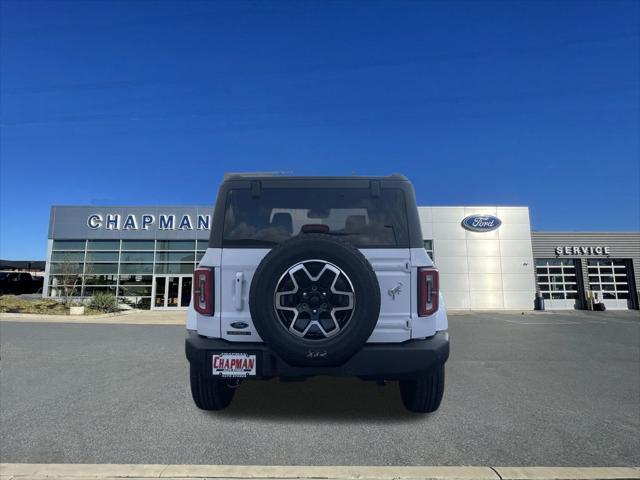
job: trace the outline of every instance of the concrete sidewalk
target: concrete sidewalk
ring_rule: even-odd
[[[9,313],[0,313],[0,321],[13,322],[50,323],[99,324],[127,324],[150,325],[185,325],[187,313],[186,311],[130,310],[127,310],[116,313],[95,315],[55,315],[33,314]]]
[[[107,480],[121,478],[149,479],[153,478],[172,479],[201,479],[205,478],[226,479],[281,479],[390,480],[402,479],[415,480],[558,480],[607,480],[640,479],[640,469],[625,467],[496,467],[456,466],[432,467],[415,466],[405,467],[327,466],[252,466],[230,465],[187,465],[101,464],[0,464],[0,476],[3,480],[56,479],[100,479]]]

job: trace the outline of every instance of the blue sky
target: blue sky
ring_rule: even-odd
[[[415,184],[420,205],[529,205],[535,230],[636,230],[640,228],[640,1],[435,2],[197,2],[1,1],[0,13],[0,258],[44,259],[50,204],[212,204],[224,171],[289,171],[299,174],[370,174],[405,173]]]

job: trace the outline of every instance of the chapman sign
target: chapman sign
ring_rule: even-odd
[[[109,230],[148,230],[154,226],[161,230],[210,230],[211,215],[199,214],[193,216],[189,214],[178,215],[172,214],[162,214],[158,215],[150,214],[144,214],[140,215],[132,214],[123,215],[117,214],[103,214],[95,213],[88,216],[87,221],[87,226],[92,230],[104,229]]]
[[[610,246],[556,246],[555,251],[556,255],[560,256],[565,255],[571,255],[576,256],[580,255],[585,256],[593,256],[610,255]]]
[[[492,215],[471,215],[464,218],[461,223],[462,227],[469,231],[480,232],[487,232],[495,230],[500,227],[501,223],[502,223],[500,219]]]

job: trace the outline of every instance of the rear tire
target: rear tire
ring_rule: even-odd
[[[444,365],[422,377],[410,380],[403,380],[399,382],[400,392],[403,404],[409,411],[417,413],[428,413],[436,411],[439,407],[444,393],[445,376]]]
[[[223,379],[213,378],[204,374],[199,368],[190,365],[190,380],[192,396],[197,407],[203,410],[212,411],[221,410],[229,406],[235,393],[235,388],[228,387],[228,379]]]

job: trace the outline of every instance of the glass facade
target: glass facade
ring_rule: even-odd
[[[191,289],[191,281],[181,277],[185,276],[190,277],[207,248],[207,240],[54,240],[51,254],[49,284],[49,296],[55,297],[64,296],[63,289],[73,288],[73,296],[82,297],[89,297],[99,292],[107,292],[118,296],[120,301],[139,308],[150,308],[154,289],[154,277],[156,281],[156,296],[163,296],[163,301],[157,300],[154,304],[160,307],[183,306],[188,303]],[[159,275],[168,275],[167,280],[162,280],[162,285],[171,287],[160,289],[158,285]],[[168,300],[164,301],[164,296],[169,296]]]

